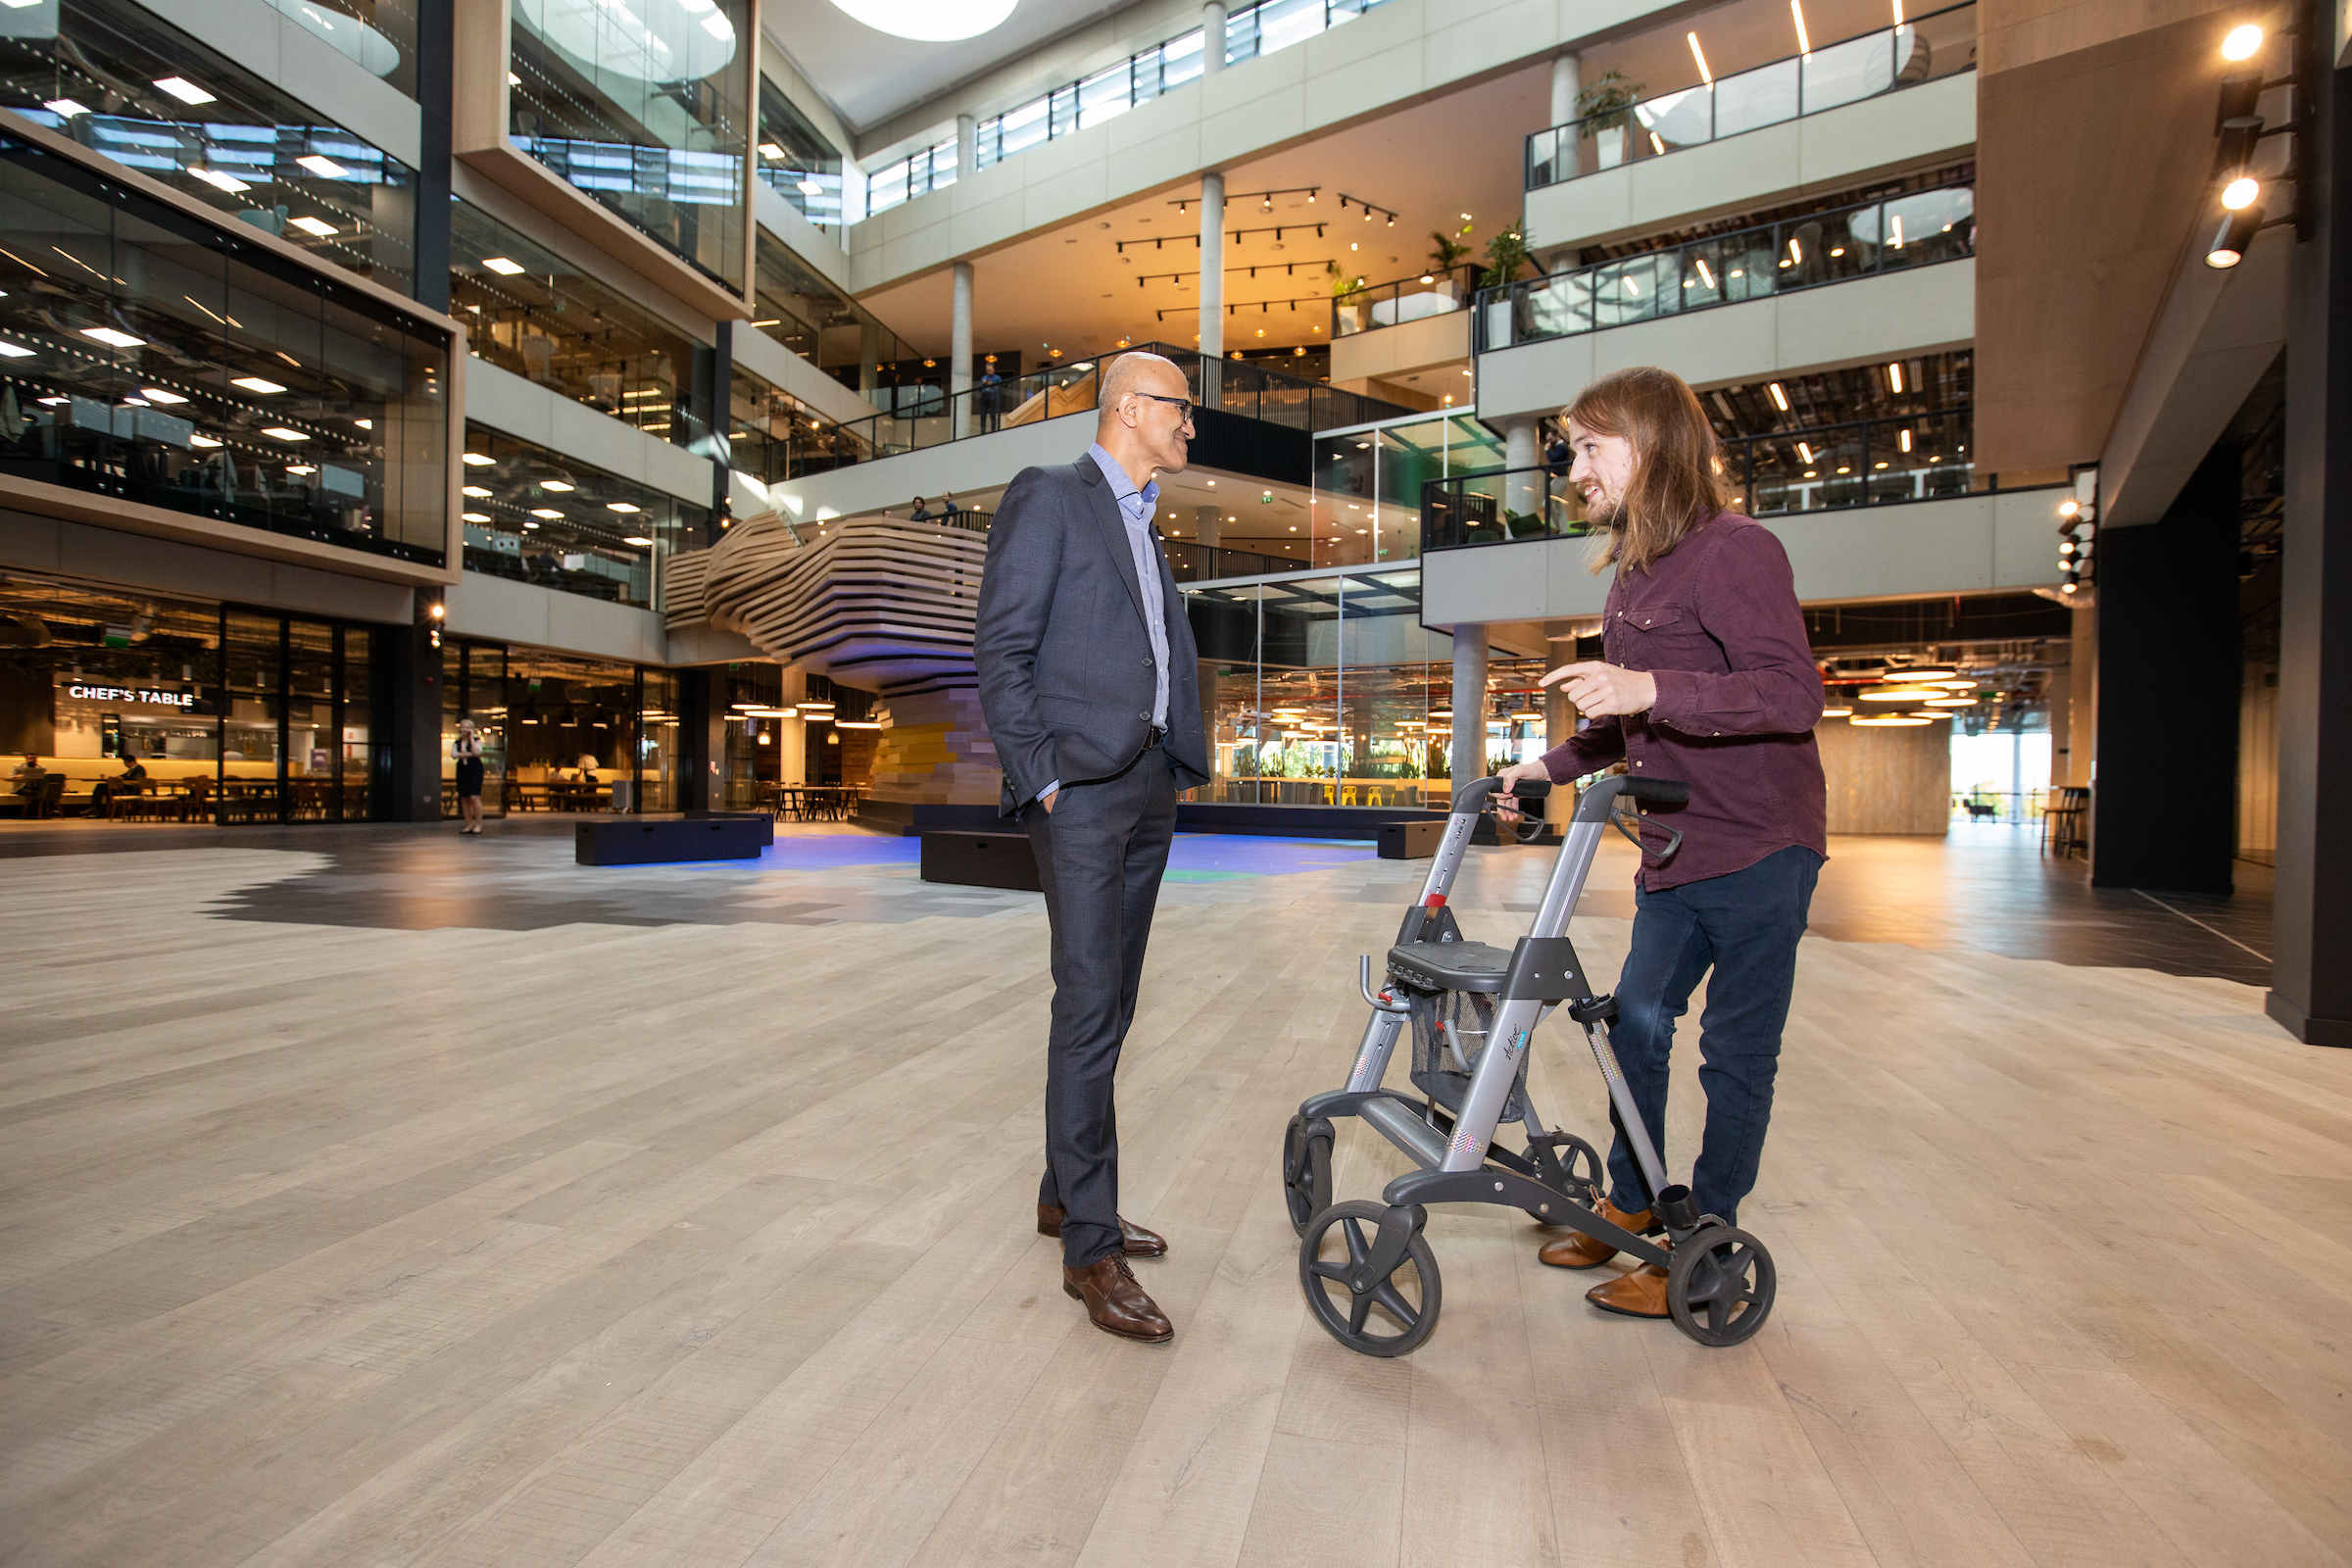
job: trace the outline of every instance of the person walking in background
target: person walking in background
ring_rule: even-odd
[[[471,719],[460,719],[453,750],[456,760],[456,791],[461,808],[462,825],[461,836],[481,834],[482,810],[481,797],[485,772],[476,725]]]
[[[1799,946],[1826,845],[1826,785],[1813,731],[1825,704],[1787,553],[1773,532],[1733,511],[1714,430],[1690,387],[1670,371],[1642,367],[1600,377],[1566,412],[1576,487],[1603,548],[1592,568],[1617,567],[1603,612],[1603,660],[1563,665],[1542,679],[1564,688],[1591,725],[1542,759],[1503,769],[1501,779],[1566,783],[1622,760],[1640,775],[1688,782],[1690,802],[1668,814],[1685,839],[1668,858],[1666,830],[1645,813],[1631,944],[1615,993],[1619,1014],[1610,1036],[1646,1130],[1663,1158],[1673,1023],[1711,969],[1699,1043],[1707,1105],[1703,1139],[1690,1184],[1697,1208],[1731,1223],[1756,1182]],[[1655,1228],[1651,1198],[1622,1132],[1609,1154],[1610,1189],[1600,1213],[1635,1233]],[[1666,1318],[1666,1271],[1646,1264],[1588,1291],[1592,1304],[1622,1315]],[[1544,1245],[1541,1261],[1577,1270],[1604,1264],[1616,1250],[1581,1234]]]
[[[1164,1256],[1166,1241],[1120,1216],[1113,1075],[1136,1005],[1146,948],[1175,822],[1177,794],[1211,777],[1200,718],[1196,642],[1152,521],[1160,490],[1153,475],[1185,469],[1193,415],[1185,374],[1167,359],[1137,351],[1114,360],[1103,378],[1095,444],[1073,465],[1023,469],[995,513],[977,609],[974,648],[981,701],[1004,776],[1000,811],[1027,829],[1047,903],[1054,991],[1047,1051],[1046,1165],[1038,1200],[1038,1229],[1062,1241],[1064,1289],[1104,1332],[1152,1344],[1169,1341],[1173,1326],[1132,1275],[1128,1258]]]

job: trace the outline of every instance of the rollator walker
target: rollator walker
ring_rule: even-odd
[[[1374,993],[1369,956],[1360,959],[1359,986],[1372,1012],[1346,1088],[1306,1099],[1287,1130],[1281,1170],[1291,1218],[1300,1236],[1299,1282],[1316,1320],[1345,1347],[1375,1357],[1406,1355],[1428,1340],[1441,1314],[1442,1280],[1425,1232],[1428,1204],[1471,1201],[1520,1209],[1544,1224],[1570,1227],[1668,1272],[1667,1300],[1674,1323],[1703,1346],[1730,1347],[1760,1330],[1773,1304],[1776,1277],[1769,1251],[1753,1237],[1696,1209],[1687,1186],[1669,1184],[1609,1042],[1615,1000],[1595,993],[1566,933],[1603,833],[1612,823],[1640,844],[1638,828],[1615,814],[1620,802],[1683,803],[1690,786],[1662,779],[1613,775],[1583,792],[1530,932],[1508,950],[1465,939],[1446,901],[1479,818],[1502,788],[1499,779],[1482,778],[1457,791],[1437,858],[1387,956],[1385,986]],[[1598,1151],[1573,1134],[1545,1128],[1527,1092],[1528,1050],[1535,1029],[1561,1006],[1584,1032],[1664,1228],[1664,1241],[1622,1230],[1596,1213],[1606,1172]],[[1332,1201],[1333,1118],[1356,1115],[1407,1155],[1417,1168],[1389,1182],[1379,1201]],[[1382,1086],[1393,1053],[1410,1025],[1412,1094]],[[1499,1125],[1520,1123],[1525,1145],[1514,1151],[1494,1143]],[[1513,791],[1520,801],[1543,799],[1549,786],[1522,782]],[[1682,835],[1670,829],[1669,856]]]

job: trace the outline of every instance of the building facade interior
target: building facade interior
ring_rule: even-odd
[[[2352,0],[0,0],[0,876],[15,932],[0,1081],[18,1127],[0,1157],[0,1556],[30,1563],[1480,1562],[2352,1561],[2352,1355],[2328,1329],[2352,1298]],[[1565,409],[1603,375],[1652,365],[1693,389],[1725,489],[1785,550],[1816,669],[1829,850],[1802,946],[1762,1179],[1741,1222],[1778,1251],[1778,1316],[1721,1349],[1593,1313],[1536,1258],[1543,1214],[1430,1207],[1454,1289],[1429,1347],[1388,1361],[1344,1353],[1301,1312],[1293,1111],[1348,1077],[1376,972],[1458,789],[1558,748],[1592,723],[1549,671],[1607,658],[1607,518],[1587,505]],[[1148,1282],[1179,1322],[1172,1352],[1090,1340],[1027,1223],[1057,956],[980,698],[978,597],[1017,475],[1085,460],[1111,366],[1129,352],[1170,361],[1192,401],[1188,464],[1157,473],[1152,524],[1195,646],[1207,779],[1185,792],[1119,1082],[1130,1108],[1123,1213],[1177,1244]],[[1537,912],[1592,777],[1470,848],[1446,916],[1507,952]],[[1601,1150],[1618,1112],[1560,1012],[1519,1071]],[[1613,974],[1640,909],[1634,849],[1605,835],[1572,933]],[[1681,1021],[1666,1163],[1688,1171],[1719,1068],[1699,1040],[1733,1010],[1696,994]],[[757,858],[614,864],[592,843],[757,819]],[[1349,1119],[1320,1179],[1364,1197],[1408,1167]],[[987,838],[1021,863],[1003,883],[946,872],[951,845]]]

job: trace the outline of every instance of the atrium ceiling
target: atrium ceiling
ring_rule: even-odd
[[[922,42],[893,36],[857,22],[828,0],[766,0],[761,29],[792,61],[853,129],[862,131],[936,95],[998,67],[1076,27],[1126,8],[1133,0],[1020,0],[1007,20],[977,37],[949,42]]]
[[[1538,65],[1228,170],[1225,347],[1254,350],[1323,343],[1331,332],[1329,262],[1376,284],[1419,275],[1427,267],[1433,228],[1454,233],[1472,214],[1474,254],[1500,228],[1519,220],[1523,137],[1548,115],[1549,67]],[[1129,341],[1192,342],[1198,329],[1198,181],[1147,194],[974,259],[974,345],[979,353],[1018,348],[1029,365],[1047,362],[1050,348],[1077,358]],[[952,277],[943,270],[861,297],[878,318],[926,355],[944,355],[949,345]],[[1397,215],[1393,225],[1377,215],[1367,223],[1360,202]],[[1256,193],[1275,191],[1269,211]],[[1311,205],[1304,187],[1321,187]]]

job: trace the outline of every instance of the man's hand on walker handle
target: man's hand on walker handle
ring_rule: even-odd
[[[1657,699],[1656,683],[1649,673],[1628,669],[1599,662],[1585,662],[1562,666],[1544,676],[1540,684],[1546,687],[1565,680],[1565,693],[1585,716],[1599,717],[1642,712],[1653,707]]]
[[[1503,820],[1516,821],[1521,819],[1521,813],[1516,808],[1512,787],[1522,781],[1549,781],[1548,770],[1539,760],[1517,763],[1500,771],[1496,776],[1503,783],[1503,790],[1494,797],[1497,817]]]

